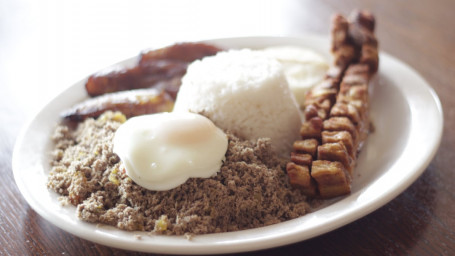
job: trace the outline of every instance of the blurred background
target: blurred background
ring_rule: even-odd
[[[431,44],[432,37],[447,37],[446,43],[452,42],[449,37],[453,38],[453,33],[435,35],[430,28],[444,25],[431,18],[435,15],[452,15],[450,10],[441,5],[427,3],[419,9],[405,7],[413,1],[394,1],[394,7],[385,7],[382,3],[373,1],[350,1],[346,3],[334,1],[294,0],[233,0],[227,1],[195,0],[190,1],[172,0],[135,0],[129,1],[107,0],[90,1],[26,0],[0,0],[0,86],[6,86],[10,96],[6,105],[21,109],[28,116],[66,87],[101,68],[138,54],[141,50],[158,47],[175,42],[224,37],[262,35],[284,35],[297,36],[308,33],[328,35],[329,27],[329,19],[334,10],[346,13],[355,8],[367,8],[373,11],[381,12],[377,33],[381,43],[381,49],[388,51],[407,62],[416,62],[414,67],[419,68],[416,58],[421,56],[404,52],[394,52],[397,46],[429,44],[431,48],[440,46]],[[400,24],[389,23],[388,18],[400,19],[395,8],[408,13],[407,19],[402,19]],[[393,40],[397,35],[396,30],[404,35],[399,41]],[[393,34],[388,33],[388,26],[398,27]],[[423,19],[418,10],[425,11],[427,19]],[[412,34],[417,25],[422,32]],[[448,65],[441,64],[441,68],[449,69]]]
[[[117,1],[108,0],[94,1],[59,1],[55,0],[39,1],[25,0],[11,1],[1,0],[0,19],[0,84],[7,86],[14,98],[8,99],[13,106],[21,108],[27,113],[51,99],[59,91],[88,75],[106,66],[138,54],[141,50],[158,47],[175,42],[197,40],[221,37],[263,35],[275,35],[314,32],[325,32],[325,27],[311,27],[311,22],[300,28],[291,22],[298,16],[307,17],[304,5],[297,1],[245,1],[241,0],[225,1],[196,0],[188,1],[165,0]],[[287,19],[285,15],[297,15],[294,19]],[[45,94],[43,88],[48,89]]]

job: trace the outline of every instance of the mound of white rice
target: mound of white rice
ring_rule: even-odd
[[[288,155],[291,150],[293,141],[299,138],[299,131],[301,124],[301,120],[297,104],[290,90],[284,75],[282,65],[276,60],[258,52],[245,49],[243,50],[234,50],[223,52],[211,57],[207,57],[200,61],[196,61],[189,66],[186,74],[183,78],[181,87],[177,96],[174,111],[188,111],[205,115],[221,128],[230,131],[243,138],[253,140],[266,137],[271,139],[273,149],[279,154]]]

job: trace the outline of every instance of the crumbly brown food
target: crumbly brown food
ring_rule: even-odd
[[[113,152],[113,135],[123,120],[120,113],[107,112],[97,119],[88,119],[78,125],[74,130],[63,124],[57,127],[53,136],[55,144],[51,171],[49,176],[48,187],[68,198],[71,203],[77,206],[77,216],[84,221],[107,224],[126,230],[152,231],[170,235],[201,234],[242,230],[269,225],[304,215],[309,208],[304,195],[298,190],[292,188],[284,171],[286,159],[280,159],[272,153],[269,139],[260,139],[254,143],[242,140],[229,133],[229,145],[225,161],[215,177],[206,179],[194,178],[175,188],[167,191],[150,191],[136,184],[125,174],[120,159]]]

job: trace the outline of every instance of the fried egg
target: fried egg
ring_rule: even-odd
[[[128,176],[139,185],[150,190],[168,190],[183,184],[188,178],[208,178],[215,175],[220,170],[228,145],[227,135],[211,121],[202,115],[186,112],[167,112],[140,116],[131,118],[121,125],[115,134],[113,151],[119,156],[126,170]]]

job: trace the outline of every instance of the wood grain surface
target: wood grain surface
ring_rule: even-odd
[[[455,0],[413,0],[379,1],[372,0],[266,1],[221,1],[218,4],[232,13],[224,15],[219,7],[204,1],[128,1],[137,10],[150,8],[153,17],[139,17],[133,12],[122,12],[123,5],[114,1],[92,1],[73,3],[58,1],[0,1],[0,118],[0,255],[142,255],[146,254],[115,249],[90,242],[67,233],[49,223],[32,210],[21,195],[14,181],[11,164],[12,150],[19,131],[38,109],[67,86],[97,69],[138,53],[139,49],[166,42],[225,36],[268,34],[298,35],[305,33],[328,34],[330,16],[337,11],[347,15],[354,8],[365,8],[371,10],[377,18],[377,33],[381,49],[409,64],[429,82],[440,97],[444,112],[444,128],[443,139],[435,157],[421,177],[400,195],[389,203],[365,217],[334,231],[309,240],[274,249],[245,253],[240,255],[455,255],[455,131],[455,20],[454,16]]]

